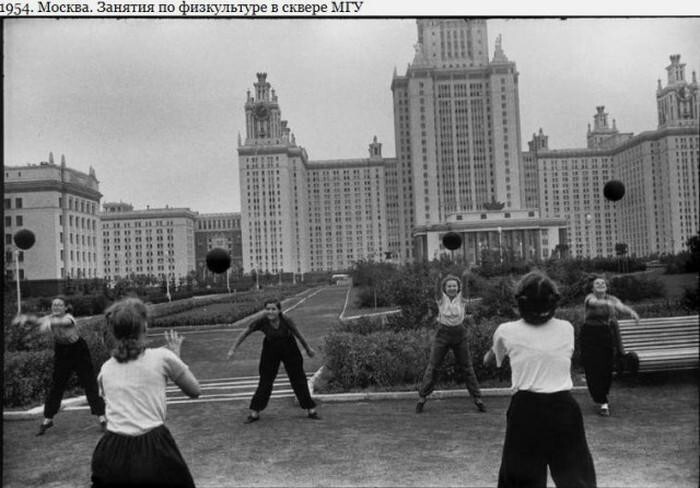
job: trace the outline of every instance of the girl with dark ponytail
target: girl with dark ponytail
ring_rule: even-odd
[[[513,396],[506,417],[506,432],[498,483],[499,488],[530,486],[546,486],[548,465],[556,486],[571,488],[591,488],[596,486],[596,477],[592,458],[587,443],[581,410],[570,392],[573,386],[571,375],[571,358],[574,351],[574,329],[570,322],[554,318],[560,295],[554,282],[542,272],[532,272],[524,276],[516,288],[515,296],[522,319],[498,325],[493,337],[493,346],[484,357],[484,365],[494,362],[500,367],[506,355],[510,360]]]

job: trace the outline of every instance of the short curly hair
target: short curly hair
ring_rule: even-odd
[[[540,325],[545,323],[553,317],[559,301],[561,297],[556,285],[547,275],[539,271],[532,271],[524,276],[516,286],[515,297],[521,317],[528,323],[534,325]]]

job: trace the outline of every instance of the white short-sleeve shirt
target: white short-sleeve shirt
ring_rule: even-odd
[[[141,435],[163,424],[166,418],[166,386],[168,379],[175,380],[189,368],[177,355],[167,348],[148,348],[136,359],[121,363],[111,357],[101,368],[98,378],[101,393],[104,398],[106,407],[107,429],[112,432],[127,435]]]
[[[574,350],[574,327],[567,321],[554,318],[539,326],[527,324],[523,319],[500,324],[494,333],[492,350],[495,355],[497,364],[500,368],[505,356],[509,356],[513,391],[524,390],[540,393],[550,393],[567,390],[573,387],[571,376],[571,360]]]

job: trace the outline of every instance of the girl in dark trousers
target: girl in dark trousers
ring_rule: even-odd
[[[581,410],[570,392],[573,386],[571,378],[571,359],[574,349],[574,329],[570,322],[553,317],[560,296],[554,283],[543,273],[531,272],[525,276],[517,286],[515,296],[522,319],[498,325],[493,337],[493,346],[484,356],[484,365],[494,362],[500,367],[506,355],[510,358],[513,394],[506,418],[506,431],[498,482],[498,488],[533,487],[546,487],[548,466],[556,486],[563,488],[591,488],[597,486],[593,461],[587,443]]]
[[[588,294],[584,301],[584,324],[580,333],[581,354],[588,390],[593,400],[598,406],[598,414],[606,417],[610,415],[608,400],[608,396],[612,382],[612,375],[615,355],[620,343],[619,329],[616,319],[617,312],[629,315],[639,324],[639,317],[636,312],[615,297],[607,293],[608,284],[604,278],[596,277],[592,284],[592,293]]]
[[[108,423],[106,432],[95,447],[92,462],[92,488],[141,487],[161,487],[194,488],[194,482],[188,467],[165,423],[167,410],[166,399],[166,383],[172,380],[188,397],[197,398],[201,392],[198,381],[179,356],[183,339],[174,331],[165,332],[166,346],[157,348],[145,348],[148,316],[146,307],[140,299],[128,298],[111,305],[105,313],[107,324],[116,344],[111,357],[101,368],[98,381],[106,402]]]
[[[295,325],[290,318],[282,314],[280,301],[269,301],[264,304],[264,309],[244,319],[235,322],[232,326],[238,326],[249,323],[248,327],[237,339],[235,343],[228,352],[228,359],[232,358],[236,350],[249,335],[256,331],[261,331],[265,335],[259,365],[259,384],[249,406],[251,412],[244,423],[251,423],[259,420],[259,412],[265,409],[270,399],[274,381],[278,372],[281,361],[284,365],[292,387],[301,407],[308,411],[308,417],[312,419],[320,419],[315,409],[316,405],[310,394],[303,366],[303,359],[296,342],[296,338],[300,341],[309,357],[313,357],[315,352],[307,343]]]
[[[421,386],[419,390],[419,400],[416,406],[416,413],[422,413],[428,396],[433,392],[436,378],[436,372],[440,367],[448,351],[452,349],[457,364],[462,370],[465,376],[467,388],[477,408],[481,413],[486,411],[476,375],[473,368],[467,335],[465,321],[470,321],[466,314],[466,287],[459,278],[453,275],[448,275],[438,282],[436,301],[438,307],[437,328],[431,348],[429,363],[425,371]],[[467,276],[466,270],[462,278]]]
[[[64,299],[57,297],[52,302],[50,315],[39,319],[40,330],[51,333],[54,339],[54,363],[51,387],[46,398],[44,408],[44,419],[36,435],[40,436],[45,434],[46,430],[53,426],[53,418],[60,409],[62,398],[71,374],[76,372],[80,385],[84,388],[90,408],[92,414],[98,416],[102,431],[106,425],[104,401],[99,394],[91,356],[86,341],[80,336],[75,318],[68,312]]]

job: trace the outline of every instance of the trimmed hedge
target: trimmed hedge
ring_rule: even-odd
[[[416,388],[420,383],[428,363],[434,330],[424,327],[394,331],[388,321],[358,321],[352,324],[342,324],[326,336],[324,346],[325,364],[331,373],[322,387],[331,391],[361,389],[372,387],[387,387],[404,385]],[[487,350],[491,347],[491,339],[496,326],[504,320],[496,318],[468,328],[468,334],[473,365],[478,378],[503,378],[503,371],[497,371],[495,367],[483,367],[482,359]],[[456,367],[452,353],[448,353],[446,360],[438,372],[440,381],[451,382],[463,382],[463,372]],[[348,332],[352,330],[360,333]]]
[[[42,402],[51,384],[54,357],[53,342],[49,335],[38,333],[35,326],[5,326],[6,349],[4,356],[4,407],[17,407]],[[86,320],[78,320],[80,335],[86,340],[89,349],[96,374],[102,365],[109,357],[111,342],[106,333],[104,318],[100,316]],[[82,394],[83,390],[79,387],[76,374],[71,376],[65,396],[75,393]],[[12,342],[8,344],[8,337]]]
[[[324,352],[328,371],[319,385],[320,392],[345,391],[372,388],[399,388],[417,389],[427,365],[434,332],[430,323],[413,323],[406,315],[396,314],[387,319],[365,318],[339,324],[325,339]],[[493,333],[500,323],[516,319],[517,315],[505,316],[486,316],[482,310],[474,315],[476,323],[467,328],[473,366],[480,381],[490,380],[509,381],[510,371],[507,361],[500,370],[493,366],[485,367],[482,363],[483,356],[492,344]],[[684,307],[682,302],[667,301],[634,305],[634,308],[641,317],[678,316],[698,313],[691,308]],[[579,338],[583,320],[583,304],[573,307],[559,308],[555,316],[572,323],[575,333],[575,350],[572,359],[572,370],[581,372]],[[449,353],[439,373],[439,380],[446,383],[459,383],[463,380],[461,371],[456,368],[453,355]]]

